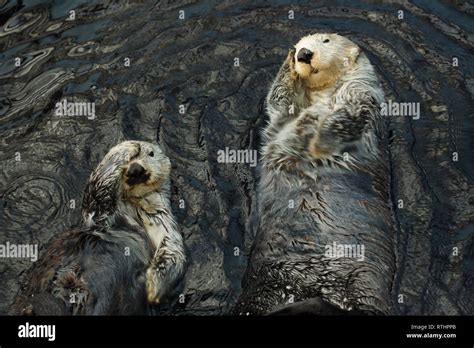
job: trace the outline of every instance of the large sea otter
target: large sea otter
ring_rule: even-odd
[[[394,312],[392,286],[395,269],[394,240],[394,222],[389,194],[388,143],[385,126],[379,110],[384,94],[371,64],[359,47],[348,39],[336,34],[315,34],[303,38],[288,55],[273,84],[267,98],[268,124],[263,133],[264,142],[261,171],[257,193],[258,207],[258,225],[247,271],[243,283],[243,291],[235,307],[236,314],[301,313],[328,314],[357,313],[389,314]]]

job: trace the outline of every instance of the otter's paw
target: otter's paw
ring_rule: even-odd
[[[327,158],[335,154],[339,154],[340,151],[347,146],[361,139],[362,134],[366,123],[363,119],[350,115],[347,111],[343,109],[336,112],[325,119],[315,137],[310,142],[309,150],[310,154],[317,158]]]
[[[290,49],[287,56],[286,61],[288,62],[289,72],[289,73],[291,80],[296,81],[298,76],[298,75],[295,69],[295,50],[291,49]]]
[[[286,82],[290,87],[295,80],[296,80],[297,76],[297,74],[295,70],[295,51],[290,49],[284,62],[283,63],[277,76],[277,80],[284,82]]]
[[[146,285],[147,299],[150,304],[154,304],[155,305],[160,303],[159,290],[159,283],[157,274],[156,270],[152,267],[151,267],[147,269],[146,274]]]
[[[326,159],[330,158],[333,154],[333,151],[332,151],[328,148],[326,146],[322,146],[318,141],[312,141],[309,146],[309,147],[308,151],[311,156],[316,159]]]

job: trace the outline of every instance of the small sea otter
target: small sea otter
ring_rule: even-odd
[[[235,314],[295,313],[303,308],[315,314],[368,313],[392,313],[393,305],[392,283],[395,270],[394,241],[395,230],[389,193],[388,144],[384,122],[378,110],[384,94],[373,68],[365,54],[350,40],[339,35],[322,33],[303,37],[289,53],[274,82],[267,97],[267,110],[269,122],[263,133],[264,142],[257,195],[258,224],[241,295],[234,309]],[[292,309],[284,310],[290,304]]]
[[[53,240],[43,255],[28,272],[26,284],[22,286],[11,308],[11,314],[36,315],[113,315],[146,314],[149,303],[156,304],[167,295],[184,272],[185,256],[183,241],[170,208],[170,161],[158,146],[150,143],[137,141],[126,141],[112,148],[91,175],[85,189],[82,212],[84,223],[83,227],[61,235]]]

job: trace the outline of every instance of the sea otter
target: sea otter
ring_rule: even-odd
[[[106,155],[91,175],[85,189],[82,208],[83,226],[70,232],[62,234],[52,241],[42,256],[27,273],[26,282],[21,288],[11,308],[11,314],[36,315],[112,315],[147,314],[148,304],[155,304],[164,298],[183,274],[185,262],[183,241],[170,208],[170,161],[158,145],[137,141],[126,141],[115,146]]]
[[[384,122],[378,110],[384,94],[373,68],[367,57],[358,46],[345,37],[335,34],[315,34],[303,37],[289,53],[274,82],[266,100],[269,122],[263,132],[264,142],[257,195],[258,207],[258,223],[247,270],[242,285],[242,293],[234,309],[235,314],[251,315],[296,313],[333,314],[351,313],[368,314],[389,314],[394,312],[392,285],[395,268],[393,215],[389,193],[388,144]]]

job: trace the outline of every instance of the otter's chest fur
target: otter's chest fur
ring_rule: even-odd
[[[143,228],[150,239],[155,249],[159,249],[161,246],[166,234],[169,229],[167,225],[167,218],[169,214],[168,203],[165,197],[157,192],[153,192],[147,196],[135,199],[131,199],[132,205],[125,205],[120,208],[127,211],[125,215],[133,223],[143,226]]]
[[[335,94],[337,93],[337,89],[334,85],[333,87],[331,87],[319,90],[315,90],[308,92],[308,97],[310,104],[308,108],[314,107],[316,105],[321,106],[332,107]]]

